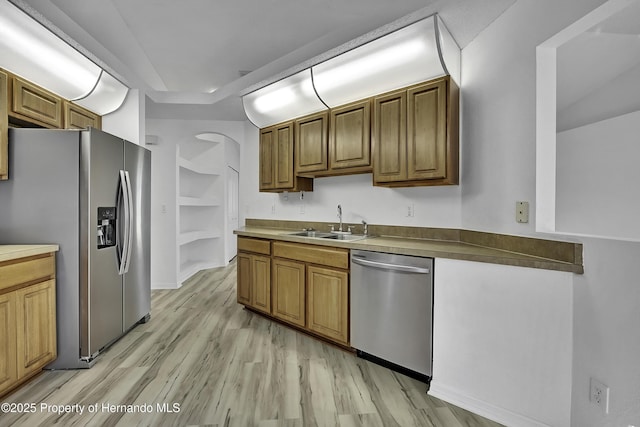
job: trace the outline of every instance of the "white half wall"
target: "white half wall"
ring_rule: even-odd
[[[434,266],[434,304],[433,377],[429,394],[460,406],[509,426],[568,426],[570,417],[572,345],[572,273],[444,259],[436,259]]]

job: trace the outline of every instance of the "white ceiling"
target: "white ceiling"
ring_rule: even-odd
[[[78,43],[81,50],[131,87],[143,89],[148,96],[147,117],[244,120],[239,95],[284,76],[291,70],[321,59],[328,52],[335,54],[340,46],[375,30],[387,31],[438,12],[462,49],[516,0],[179,0],[150,0],[142,1],[120,0],[10,0],[40,19],[48,20],[56,31]]]
[[[640,2],[635,2],[557,48],[557,128],[559,132],[640,109],[640,23]]]

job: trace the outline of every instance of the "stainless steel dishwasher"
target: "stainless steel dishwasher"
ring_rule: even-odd
[[[351,345],[356,349],[359,356],[430,384],[432,370],[433,278],[432,280],[433,259],[357,250],[351,250],[351,289],[350,293],[351,317]]]

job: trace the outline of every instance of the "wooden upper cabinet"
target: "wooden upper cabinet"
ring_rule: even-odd
[[[288,189],[294,187],[294,144],[293,123],[288,123],[285,125],[279,126],[275,128],[276,138],[276,153],[275,162],[276,166],[275,170],[276,182],[276,188]]]
[[[337,172],[341,170],[345,173],[364,173],[372,171],[371,144],[371,103],[369,99],[336,108],[330,110],[329,139],[329,169]]]
[[[64,101],[64,125],[66,129],[85,129],[89,127],[97,129],[101,129],[101,116],[94,113],[68,101]]]
[[[275,130],[272,128],[261,130],[259,146],[259,169],[260,191],[275,189],[275,164],[274,160],[275,148],[274,144],[275,136]]]
[[[374,177],[379,182],[405,181],[407,177],[407,165],[406,124],[407,120],[406,113],[406,89],[375,98],[374,105],[374,138],[376,142],[374,168]]]
[[[8,180],[8,102],[9,96],[8,75],[4,71],[0,70],[0,180]]]
[[[275,192],[288,191],[313,191],[313,181],[309,178],[298,178],[295,173],[294,166],[294,122],[288,122],[267,128],[261,130],[260,136],[259,149],[259,181],[260,191],[271,191]]]
[[[38,124],[44,127],[53,128],[63,128],[63,99],[52,93],[13,75],[11,79],[12,93],[11,106],[9,115],[19,119]]]
[[[429,82],[379,96],[374,99],[374,128],[375,154],[374,185],[389,186],[441,185],[455,184],[459,183],[459,144],[458,140],[459,114],[459,97],[457,85],[447,76]]]
[[[305,173],[326,171],[328,167],[328,112],[324,111],[298,119],[295,123],[296,173]]]

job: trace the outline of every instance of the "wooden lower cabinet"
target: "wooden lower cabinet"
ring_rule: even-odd
[[[278,241],[238,237],[237,275],[237,301],[247,307],[341,345],[349,347],[349,251],[343,248]]]
[[[238,246],[239,250],[237,258],[237,302],[267,314],[271,314],[271,269],[270,242],[266,240],[254,239],[238,237]]]
[[[55,255],[52,253],[47,255],[0,262],[0,325],[0,396],[15,388],[40,371],[57,357],[56,310]]]
[[[0,341],[3,345],[0,345],[0,395],[17,383],[17,353],[16,349],[17,339],[17,330],[15,310],[17,296],[15,292],[0,295]]]
[[[272,283],[273,295],[273,308],[272,313],[274,317],[301,327],[305,327],[305,303],[306,299],[305,272],[305,264],[300,262],[277,259],[273,259],[273,279]]]
[[[56,311],[55,280],[51,280],[17,290],[16,313],[18,336],[17,334],[18,377],[26,377],[40,370],[51,361],[55,359],[57,354],[56,347]]]
[[[349,289],[348,272],[310,265],[307,269],[307,316],[308,328],[312,331],[344,344],[349,344]]]

